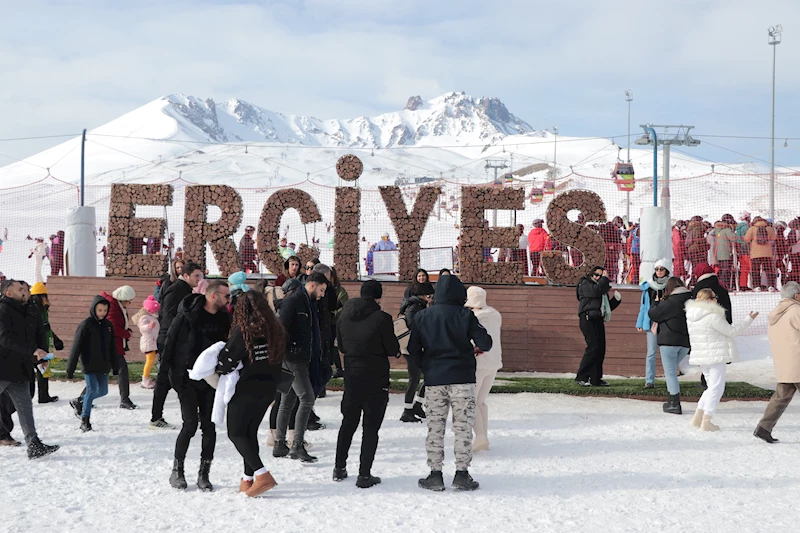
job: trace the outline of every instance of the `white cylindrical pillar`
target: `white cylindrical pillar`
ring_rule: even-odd
[[[640,253],[641,261],[639,275],[639,283],[651,279],[654,271],[653,267],[655,262],[661,259],[666,259],[672,266],[673,258],[671,223],[668,207],[646,207],[642,209],[640,224]],[[670,274],[674,273],[674,267],[670,267]]]
[[[65,232],[65,244],[64,248],[65,264],[65,275],[93,277],[97,277],[96,224],[95,207],[74,207],[69,209],[67,216],[67,226]]]

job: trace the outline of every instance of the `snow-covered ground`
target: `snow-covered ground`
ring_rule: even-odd
[[[291,532],[370,531],[596,531],[625,532],[790,531],[794,526],[800,487],[796,480],[800,434],[797,404],[791,405],[775,432],[782,442],[771,447],[750,435],[765,408],[766,402],[724,402],[715,419],[723,430],[715,434],[700,433],[689,426],[689,416],[668,416],[656,402],[540,394],[494,395],[489,398],[491,451],[476,454],[471,471],[482,487],[476,493],[430,493],[417,488],[416,481],[427,473],[424,449],[425,427],[399,423],[403,397],[392,394],[373,471],[384,483],[366,491],[354,487],[354,476],[339,484],[331,481],[341,393],[334,392],[318,402],[316,410],[329,427],[307,435],[320,462],[308,467],[287,459],[273,459],[266,445],[267,424],[262,425],[261,437],[266,463],[280,485],[255,501],[237,493],[242,461],[220,427],[212,476],[216,492],[200,493],[192,484],[199,460],[199,432],[190,449],[187,467],[188,491],[173,491],[167,483],[177,431],[147,430],[152,394],[135,385],[132,398],[141,408],[133,412],[118,410],[115,385],[108,396],[96,401],[92,433],[82,435],[66,401],[35,407],[38,428],[43,441],[63,446],[56,454],[32,464],[24,456],[24,448],[0,448],[0,481],[3,487],[3,531],[237,531],[263,529]],[[768,380],[771,364],[765,356],[763,336],[744,339],[757,359],[729,366],[731,379]],[[81,383],[56,382],[50,388],[64,400],[80,392]],[[452,435],[447,435],[445,472],[448,484],[453,474]],[[173,423],[180,420],[177,399],[171,393],[164,416]],[[358,435],[348,465],[352,477],[358,470]],[[689,415],[696,405],[684,402],[684,410]]]

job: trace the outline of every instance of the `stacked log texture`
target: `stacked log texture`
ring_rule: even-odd
[[[513,210],[524,210],[525,190],[519,188],[474,187],[462,187],[461,240],[459,262],[461,279],[466,283],[507,284],[523,284],[523,265],[518,263],[486,263],[483,258],[483,248],[517,248],[519,241],[518,229],[514,227],[498,228],[483,228],[484,213],[486,209]]]
[[[135,205],[171,206],[173,199],[173,186],[167,185],[113,184],[111,193],[106,266],[106,276],[161,276],[167,267],[167,257],[160,254],[146,255],[132,253],[131,239],[164,238],[166,231],[166,220],[159,218],[135,218]]]
[[[334,263],[340,280],[352,281],[358,279],[359,254],[360,208],[361,192],[359,188],[343,187],[337,187],[334,220]]]
[[[238,251],[232,236],[238,229],[243,219],[243,201],[236,189],[223,185],[198,185],[187,187],[184,212],[184,249],[186,256],[197,263],[204,269],[206,268],[206,242],[210,245],[213,254],[222,276],[227,276],[240,270]],[[206,222],[209,204],[220,208],[221,214],[219,221],[211,223]]]
[[[421,187],[417,196],[410,215],[407,211],[400,188],[395,186],[380,187],[380,192],[398,238],[399,262],[399,275],[401,280],[412,280],[419,264],[420,241],[430,215],[441,192],[440,187],[430,186]]]
[[[568,219],[567,213],[572,210],[578,210],[583,214],[586,222],[606,220],[606,210],[600,196],[591,191],[573,190],[556,196],[549,205],[546,216],[548,229],[555,240],[578,249],[582,252],[585,261],[582,265],[574,267],[569,265],[560,251],[542,251],[542,263],[547,277],[552,284],[569,285],[577,285],[581,277],[587,275],[592,267],[605,264],[605,247],[603,239],[599,234],[584,226]]]
[[[363,164],[357,156],[350,154],[340,157],[336,165],[337,173],[342,180],[349,181],[354,181],[359,178],[363,171]]]
[[[317,205],[308,193],[298,189],[282,189],[272,194],[265,204],[260,217],[257,240],[258,253],[261,260],[273,274],[277,274],[283,271],[283,259],[278,251],[280,222],[284,212],[288,209],[293,208],[297,210],[303,224],[323,221]],[[311,248],[302,243],[296,254],[301,260],[302,264],[319,256],[319,249]]]

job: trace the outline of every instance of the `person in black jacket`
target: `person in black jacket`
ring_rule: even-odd
[[[167,395],[171,387],[168,375],[168,368],[161,360],[161,356],[170,326],[178,313],[178,308],[183,299],[188,296],[203,278],[203,273],[200,266],[191,261],[184,264],[180,259],[172,263],[176,269],[178,262],[182,264],[180,277],[173,283],[169,284],[160,294],[159,331],[157,342],[159,357],[159,369],[153,393],[153,401],[150,426],[151,429],[174,429],[174,426],[166,422],[163,417],[163,410]]]
[[[705,288],[711,289],[716,294],[718,299],[717,303],[725,309],[725,318],[728,323],[732,325],[732,305],[729,293],[720,281],[713,268],[707,263],[700,263],[695,269],[695,274],[697,277],[697,281],[692,290],[692,298],[696,299],[698,292]]]
[[[162,276],[157,283],[159,290],[156,298],[160,305],[162,304],[164,296],[169,286],[181,279],[184,262],[182,259],[176,259],[171,262],[168,272],[162,275]]]
[[[312,382],[316,397],[325,397],[325,387],[333,375],[332,367],[334,358],[333,353],[335,349],[335,322],[333,315],[338,305],[338,297],[332,281],[332,272],[329,266],[320,263],[314,266],[313,272],[323,273],[327,281],[325,293],[316,304],[319,311],[320,330],[322,343],[321,359],[316,367],[316,380],[315,375],[314,363],[312,359]],[[324,425],[319,423],[319,418],[312,414],[309,424],[308,431],[313,425],[314,430],[324,429]]]
[[[106,319],[111,304],[106,299],[99,295],[94,297],[90,310],[90,316],[83,320],[78,326],[74,336],[66,371],[68,379],[72,379],[79,359],[81,363],[86,385],[82,403],[81,424],[80,429],[84,432],[92,430],[90,419],[92,408],[92,403],[95,399],[105,396],[108,392],[108,371],[113,371],[114,376],[119,373],[119,359],[116,355],[116,351],[113,327],[110,321]]]
[[[341,407],[343,421],[338,435],[335,465],[333,476],[334,481],[341,481],[347,477],[346,464],[351,443],[363,411],[363,431],[359,472],[356,484],[359,488],[368,488],[381,482],[380,477],[372,476],[371,469],[378,443],[378,433],[382,424],[388,402],[390,370],[388,357],[398,357],[400,349],[394,330],[392,317],[381,310],[379,302],[382,296],[382,286],[377,280],[368,280],[362,284],[360,291],[361,297],[349,300],[345,305],[337,326],[338,347],[345,357],[344,392]]]
[[[444,439],[447,415],[451,405],[453,410],[453,429],[455,436],[455,454],[457,471],[452,486],[458,490],[475,490],[480,485],[472,479],[468,472],[472,457],[472,444],[476,407],[476,355],[492,349],[492,338],[479,322],[471,310],[464,307],[467,297],[465,288],[459,278],[451,275],[440,278],[435,290],[435,305],[419,312],[413,321],[409,345],[409,357],[420,365],[425,375],[428,434],[426,441],[427,461],[431,471],[427,478],[419,480],[418,485],[423,488],[436,491],[444,490],[442,471],[444,456]]]
[[[679,364],[688,354],[691,347],[686,319],[685,303],[692,298],[692,294],[685,286],[683,281],[677,277],[671,277],[667,283],[663,300],[653,302],[648,312],[649,318],[654,322],[658,323],[657,341],[660,348],[662,364],[669,393],[669,400],[663,404],[663,412],[673,414],[682,414],[680,399],[680,386],[677,375]]]
[[[579,303],[579,324],[587,345],[575,379],[576,383],[582,386],[609,386],[603,379],[603,363],[606,351],[606,343],[604,322],[610,320],[611,313],[619,304],[621,300],[619,293],[615,291],[612,298],[608,296],[611,290],[610,281],[603,267],[599,266],[592,268],[591,274],[580,279],[576,292]]]
[[[405,290],[403,295],[404,300],[411,298],[415,293],[417,287],[422,284],[429,283],[430,281],[428,272],[425,269],[419,268],[416,272],[412,281]]]
[[[213,407],[215,391],[206,381],[194,381],[189,378],[188,371],[193,366],[201,352],[217,342],[227,340],[231,320],[226,310],[230,297],[230,290],[226,282],[216,280],[209,283],[204,295],[192,294],[181,302],[177,315],[170,326],[162,356],[162,364],[167,370],[172,387],[177,391],[180,403],[183,425],[176,441],[174,463],[170,483],[174,488],[185,489],[187,485],[184,475],[184,462],[191,439],[195,434],[199,423],[202,433],[201,461],[197,485],[202,491],[212,491],[213,487],[208,478],[216,440],[215,426],[211,418]]]
[[[282,301],[279,318],[287,332],[287,343],[284,366],[295,375],[292,387],[288,393],[282,394],[278,414],[275,443],[273,450],[273,457],[288,457],[307,463],[316,463],[317,458],[308,454],[304,444],[304,437],[310,413],[315,401],[315,396],[308,365],[322,354],[319,312],[315,303],[325,295],[328,282],[324,275],[318,272],[313,272],[306,278],[304,287],[291,296]],[[287,445],[286,436],[290,415],[298,399],[300,403],[295,419],[295,430],[291,451]]]
[[[35,459],[53,453],[60,448],[56,445],[46,445],[41,442],[37,434],[33,415],[32,398],[30,388],[34,373],[34,365],[48,355],[42,348],[45,344],[44,336],[40,320],[32,320],[36,316],[29,312],[25,304],[26,291],[21,282],[14,280],[7,280],[0,283],[0,394],[6,392],[10,401],[17,412],[24,433],[29,459]]]
[[[228,436],[244,460],[244,473],[240,485],[240,491],[251,497],[257,496],[272,488],[277,484],[271,474],[264,466],[259,455],[258,430],[270,404],[274,399],[281,374],[281,364],[284,354],[286,338],[285,330],[272,311],[263,293],[249,291],[240,295],[234,308],[231,335],[225,347],[219,354],[217,372],[223,375],[233,372],[241,361],[243,367],[240,371],[235,392],[228,405]]]
[[[427,417],[421,404],[425,394],[425,382],[420,383],[422,371],[413,358],[406,356],[408,372],[408,383],[404,399],[404,410],[400,418],[401,422],[420,422]],[[435,290],[432,284],[428,281],[419,283],[414,286],[414,293],[401,304],[400,313],[404,317],[407,327],[411,329],[415,315],[432,303]]]

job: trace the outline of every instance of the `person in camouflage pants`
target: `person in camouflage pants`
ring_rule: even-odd
[[[451,407],[453,412],[453,422],[455,462],[457,470],[462,471],[469,470],[472,458],[472,442],[473,434],[472,429],[475,422],[476,406],[476,384],[467,384],[447,385],[427,387],[425,398],[427,415],[428,431],[426,440],[427,460],[428,467],[433,471],[441,471],[444,463],[444,438],[448,413]]]
[[[426,404],[428,431],[426,442],[427,461],[431,475],[418,481],[418,487],[439,492],[445,490],[442,471],[444,459],[444,439],[447,417],[451,407],[453,412],[453,429],[455,436],[455,461],[457,469],[452,485],[455,490],[476,490],[480,484],[473,480],[468,471],[472,457],[472,430],[476,414],[476,356],[492,349],[492,339],[471,310],[464,307],[467,299],[466,288],[456,276],[442,276],[435,289],[434,305],[418,312],[412,324],[408,349],[409,355],[422,369],[426,380]]]

